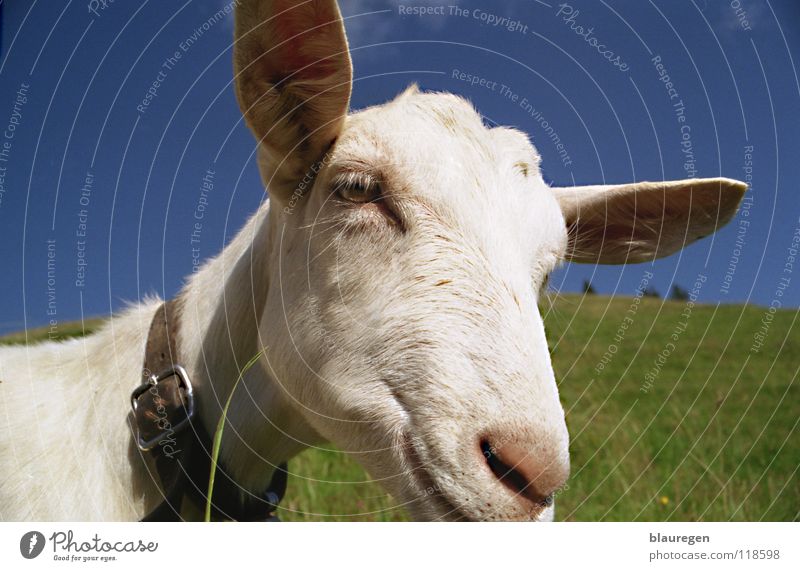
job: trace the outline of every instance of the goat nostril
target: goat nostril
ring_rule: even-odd
[[[547,507],[553,503],[553,493],[542,494],[539,490],[544,482],[535,482],[544,474],[539,474],[534,462],[522,451],[511,445],[507,446],[508,450],[504,453],[500,450],[494,448],[488,440],[482,439],[480,443],[480,449],[488,465],[495,477],[522,500],[526,500],[542,507]]]
[[[529,483],[511,466],[506,465],[500,458],[496,450],[485,440],[481,442],[481,450],[493,474],[501,481],[517,493],[521,493],[525,491]]]

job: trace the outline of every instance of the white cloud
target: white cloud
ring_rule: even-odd
[[[729,36],[736,32],[748,32],[756,29],[760,26],[764,26],[770,20],[766,16],[765,5],[746,0],[727,0],[720,2],[712,0],[697,0],[696,5],[705,15],[716,32]]]
[[[439,30],[446,25],[448,15],[429,15],[416,17],[400,15],[399,10],[401,6],[431,6],[435,7],[457,5],[457,0],[428,0],[413,2],[394,0],[344,0],[339,2],[343,14],[348,35],[351,43],[358,45],[378,43],[392,38],[392,32],[408,24],[429,30]]]

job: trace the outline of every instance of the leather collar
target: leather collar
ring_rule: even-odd
[[[204,510],[211,467],[212,436],[195,414],[195,401],[201,398],[181,363],[178,339],[182,301],[177,298],[161,304],[153,316],[146,344],[143,371],[144,382],[131,395],[132,414],[131,425],[134,439],[142,454],[149,456],[155,465],[164,499],[158,506],[145,516],[141,521],[180,521],[183,501],[191,501]],[[279,521],[274,512],[286,489],[287,467],[285,462],[277,468],[268,487],[260,495],[254,495],[241,488],[219,462],[216,469],[212,503],[212,519],[244,521]]]

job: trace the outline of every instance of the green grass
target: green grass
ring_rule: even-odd
[[[565,297],[547,319],[556,373],[571,435],[572,476],[557,505],[560,518],[579,520],[679,520],[797,520],[800,515],[800,431],[797,424],[800,419],[800,339],[798,311],[778,312],[772,321],[760,352],[750,352],[766,310],[756,306],[694,306],[688,321],[682,317],[686,303],[644,299],[610,364],[598,374],[593,370],[609,347],[632,300],[597,297]],[[649,391],[642,392],[646,376],[665,347],[672,349]],[[681,323],[688,324],[680,334]]]
[[[568,295],[543,308],[557,377],[571,435],[572,474],[566,488],[557,495],[557,519],[597,521],[796,520],[800,519],[800,400],[800,320],[797,310],[776,312],[759,353],[750,351],[756,333],[760,330],[766,309],[755,306],[695,306],[688,321],[680,317],[686,306],[683,302],[643,299],[622,339],[613,340],[631,304],[632,298]],[[285,520],[346,520],[391,521],[407,519],[407,514],[348,457],[332,449],[309,449],[291,461],[289,487],[279,515]],[[643,391],[645,376],[654,366],[658,355],[670,342],[675,343],[648,392]],[[612,342],[618,349],[602,371],[594,371]],[[683,321],[687,326],[673,338]]]
[[[102,318],[88,318],[81,323],[80,321],[66,322],[59,322],[57,328],[54,328],[52,337],[48,326],[33,328],[23,331],[10,334],[4,336],[0,336],[0,344],[12,344],[16,345],[26,343],[26,340],[31,343],[45,340],[63,340],[90,334],[97,330],[106,320]]]

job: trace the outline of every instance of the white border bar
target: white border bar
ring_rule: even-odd
[[[184,569],[192,565],[204,570],[261,569],[389,570],[436,569],[537,569],[579,565],[619,569],[800,569],[800,523],[557,523],[551,524],[479,523],[342,523],[165,524],[117,523],[0,523],[0,567],[19,570],[99,568],[106,569]],[[39,531],[45,538],[45,546],[38,557],[26,560],[21,553],[21,538],[29,531]],[[116,552],[133,546],[146,552]],[[73,544],[67,545],[70,530]],[[102,556],[115,558],[103,562]],[[84,561],[84,556],[98,559]]]

